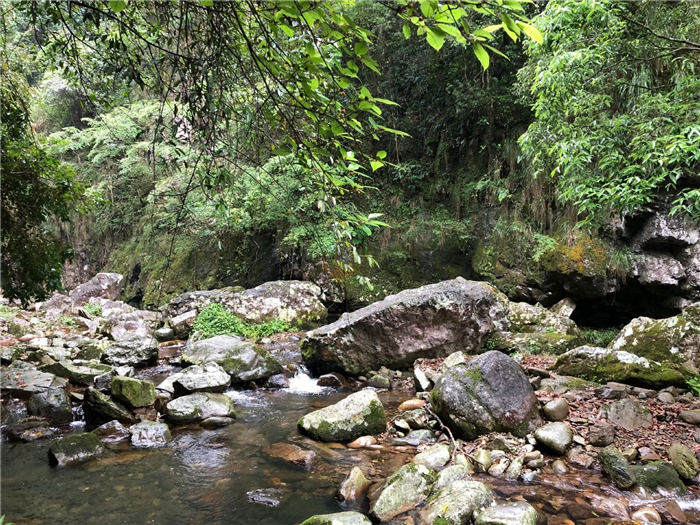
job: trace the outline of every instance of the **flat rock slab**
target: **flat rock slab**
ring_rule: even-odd
[[[200,392],[178,398],[171,401],[167,404],[167,415],[170,420],[182,423],[197,422],[214,417],[220,417],[235,418],[234,405],[233,401],[224,394],[210,393],[202,393]]]
[[[214,362],[207,362],[200,366],[194,365],[184,369],[173,383],[173,387],[175,394],[179,396],[199,392],[209,392],[220,393],[225,391],[231,383],[231,377],[221,366]]]
[[[43,392],[51,388],[65,388],[67,381],[52,374],[35,370],[25,369],[8,368],[0,371],[0,386],[3,392],[7,392],[14,396],[22,398],[27,398],[36,393]]]
[[[317,456],[315,452],[303,449],[301,447],[288,443],[276,443],[264,449],[263,452],[270,457],[283,460],[300,466],[307,469],[311,469]]]
[[[46,372],[51,373],[57,376],[67,378],[70,382],[78,385],[91,386],[95,378],[99,376],[112,371],[112,367],[108,365],[96,363],[75,363],[68,361],[58,361],[51,364],[41,365],[40,370]]]
[[[104,448],[99,438],[94,433],[87,433],[71,434],[58,440],[52,444],[49,450],[49,461],[52,465],[61,466],[84,462],[95,458],[102,454]]]
[[[145,448],[162,447],[167,445],[172,439],[168,424],[149,421],[145,421],[134,425],[130,428],[131,434],[131,442],[133,446]]]
[[[371,525],[372,523],[367,517],[360,513],[351,511],[324,515],[316,515],[304,521],[301,525]]]
[[[653,426],[654,421],[653,416],[649,410],[633,398],[625,398],[602,407],[599,412],[600,417],[607,418],[611,423],[624,429],[630,431],[640,428],[649,428]]]

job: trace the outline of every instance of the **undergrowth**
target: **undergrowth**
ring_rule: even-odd
[[[581,329],[580,336],[585,343],[598,347],[607,347],[615,338],[619,332],[615,329]]]
[[[260,323],[250,323],[238,317],[227,310],[220,304],[214,303],[206,306],[198,315],[193,325],[193,330],[200,332],[204,338],[208,338],[220,335],[236,335],[255,340],[275,334],[280,332],[289,331],[292,327],[290,323],[277,319]]]

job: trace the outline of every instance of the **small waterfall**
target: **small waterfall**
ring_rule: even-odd
[[[308,371],[304,366],[300,364],[296,373],[289,381],[289,387],[282,389],[288,393],[301,394],[320,394],[328,391],[330,388],[317,385],[317,379],[311,377]]]

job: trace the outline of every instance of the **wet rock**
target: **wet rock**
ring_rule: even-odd
[[[395,438],[394,442],[401,444],[407,444],[413,446],[417,446],[423,443],[433,443],[437,440],[434,432],[428,429],[420,429],[418,430],[412,430],[402,438]]]
[[[240,383],[267,378],[283,371],[280,363],[263,348],[252,343],[244,341],[238,337],[222,335],[207,339],[198,341],[185,350],[182,356],[182,362],[187,364],[200,365],[213,362],[222,367],[231,377],[231,383]]]
[[[441,467],[446,465],[450,461],[451,455],[450,445],[444,444],[437,444],[416,455],[413,459],[414,463],[425,465],[431,467]]]
[[[686,488],[679,477],[677,472],[670,463],[663,462],[657,462],[639,466],[633,466],[632,470],[636,478],[638,486],[648,491],[653,492],[670,493],[678,495],[682,495],[686,493]]]
[[[569,405],[565,398],[556,398],[545,404],[543,408],[543,412],[546,419],[553,422],[563,421],[569,415]]]
[[[144,366],[156,363],[159,354],[157,341],[151,337],[137,338],[120,341],[115,341],[106,348],[102,360],[108,364],[115,366]]]
[[[357,449],[364,448],[368,448],[376,444],[377,444],[377,440],[372,436],[362,436],[347,444],[348,448]]]
[[[229,417],[211,417],[204,419],[201,423],[202,428],[209,429],[209,430],[226,427],[234,423],[236,419]]]
[[[49,426],[49,424],[46,420],[36,417],[28,417],[7,426],[3,429],[9,440],[13,441],[32,442],[41,439],[48,438],[53,436],[53,432]]]
[[[346,378],[341,374],[337,372],[332,372],[320,376],[317,381],[317,386],[340,388],[349,388],[349,384]]]
[[[196,365],[188,367],[181,372],[178,377],[173,383],[175,395],[180,396],[190,394],[196,392],[211,392],[220,393],[225,391],[231,383],[231,378],[227,372],[215,362],[207,362],[200,366]]]
[[[70,382],[79,385],[92,386],[94,378],[103,374],[112,372],[112,367],[102,364],[91,362],[83,364],[79,364],[68,361],[59,361],[47,365],[43,365],[39,368],[41,371],[51,373],[57,376],[67,378]]]
[[[37,370],[12,368],[9,367],[4,369],[0,370],[0,386],[3,393],[7,393],[20,398],[29,398],[34,394],[57,388],[65,388],[67,381],[50,373],[41,372]]]
[[[269,488],[265,489],[258,489],[246,493],[249,501],[253,503],[262,504],[271,507],[276,507],[281,503],[282,499],[286,496],[286,492],[282,489],[278,488]]]
[[[88,302],[90,298],[102,298],[111,300],[115,300],[121,291],[124,278],[122,275],[115,273],[99,273],[90,280],[76,287],[70,294],[70,299],[75,306],[81,306]]]
[[[545,522],[544,517],[540,515],[536,509],[526,502],[513,502],[494,506],[479,513],[475,521],[475,525],[540,525]]]
[[[234,403],[230,398],[223,394],[200,392],[181,397],[169,402],[167,406],[167,415],[170,420],[181,423],[199,422],[212,417],[226,417],[235,418]]]
[[[421,399],[411,399],[401,403],[398,408],[399,412],[403,412],[411,410],[415,410],[421,408],[425,405],[426,401]]]
[[[653,424],[654,420],[650,411],[633,398],[626,398],[615,402],[600,408],[599,417],[605,418],[615,425],[629,431],[641,428],[650,428]]]
[[[459,480],[463,480],[469,476],[473,471],[467,459],[462,455],[463,460],[454,462],[456,463],[442,470],[438,473],[438,477],[433,488],[434,492],[440,490],[448,486],[452,483]]]
[[[552,451],[560,455],[564,454],[571,443],[573,439],[573,433],[567,424],[561,422],[550,423],[539,428],[535,431],[534,436],[538,443],[543,445]]]
[[[131,432],[117,420],[113,420],[98,427],[92,431],[102,442],[111,443],[129,439],[131,435]]]
[[[605,422],[597,422],[589,428],[589,440],[590,444],[596,447],[604,447],[613,444],[616,432],[613,425]]]
[[[698,461],[694,453],[685,445],[678,443],[674,443],[670,448],[668,452],[669,456],[674,467],[682,479],[690,480],[694,478],[698,472]]]
[[[386,417],[383,406],[375,391],[369,390],[364,390],[350,395],[341,401],[328,407],[315,411],[300,418],[297,424],[302,430],[314,439],[321,441],[340,441],[351,440],[367,434],[378,434],[386,430]]]
[[[522,474],[524,461],[524,457],[521,456],[514,459],[510,464],[507,469],[505,473],[505,478],[511,480],[515,480],[519,479]]]
[[[313,466],[317,456],[315,452],[303,449],[301,447],[288,443],[275,443],[263,450],[264,453],[270,457],[278,459],[298,465],[306,469],[311,469]]]
[[[45,391],[33,394],[29,399],[27,405],[28,412],[33,415],[43,417],[54,423],[59,423],[71,422],[73,419],[72,406],[68,395],[65,389],[59,388],[51,388]]]
[[[115,419],[124,424],[129,424],[136,423],[138,420],[135,416],[119,403],[113,400],[93,387],[89,387],[84,394],[83,409],[86,421],[91,424],[101,424],[109,422]]]
[[[171,328],[167,327],[163,327],[158,329],[154,331],[154,337],[160,342],[164,342],[171,341],[175,339],[175,332]]]
[[[539,403],[525,373],[517,362],[508,356],[496,351],[490,351],[472,359],[468,364],[451,367],[437,383],[432,393],[431,400],[436,412],[446,424],[450,427],[457,437],[470,440],[481,434],[493,432],[508,432],[521,437],[541,423],[539,414]]]
[[[337,492],[336,497],[338,500],[344,502],[349,505],[357,505],[364,497],[371,483],[364,475],[361,469],[354,466],[348,475],[341,484]]]
[[[447,525],[460,525],[468,523],[475,511],[493,504],[494,495],[491,489],[483,483],[475,481],[461,480],[453,483],[435,494],[420,513],[420,523],[427,524],[439,523]]]
[[[365,515],[352,511],[323,515],[316,515],[304,521],[301,525],[371,525],[372,523]]]
[[[682,525],[688,523],[687,517],[677,502],[673,500],[665,500],[665,501],[654,503],[662,519],[662,523],[673,525]]]
[[[412,509],[427,499],[430,493],[436,477],[435,471],[424,465],[410,463],[400,468],[385,480],[381,487],[376,490],[372,489],[370,511],[373,517],[381,521],[387,521],[400,514]]]
[[[111,391],[112,380],[114,376],[112,372],[108,372],[101,374],[94,377],[92,385],[97,389],[104,392],[108,392]]]
[[[562,474],[566,474],[569,470],[564,461],[560,460],[555,460],[552,464],[551,466],[552,470],[555,474],[561,475]]]
[[[595,510],[597,514],[617,519],[623,521],[630,520],[626,505],[618,499],[608,498],[593,498],[591,501],[591,505]]]
[[[487,450],[483,449],[479,449],[473,457],[475,470],[478,472],[487,472],[493,463],[493,459],[491,453]]]
[[[375,388],[382,389],[390,389],[391,385],[391,380],[386,376],[382,374],[375,374],[369,378],[368,386]]]
[[[71,434],[56,441],[50,446],[48,454],[50,464],[58,466],[64,466],[94,459],[102,454],[105,449],[96,434],[89,433],[81,433]]]
[[[568,463],[577,467],[587,469],[591,468],[594,462],[594,458],[585,452],[582,448],[578,447],[574,447],[567,452],[566,459]]]
[[[641,525],[662,525],[662,519],[658,512],[654,508],[650,506],[645,506],[638,509],[630,515],[630,519],[635,522]]]
[[[499,477],[503,475],[506,471],[510,464],[510,462],[506,457],[501,457],[496,459],[492,465],[488,470],[489,475],[495,477]]]
[[[264,386],[269,389],[279,389],[288,388],[290,383],[288,378],[283,374],[276,374],[267,379]]]
[[[309,332],[302,342],[302,354],[306,363],[315,374],[334,370],[359,375],[384,366],[395,369],[411,366],[417,358],[445,357],[456,351],[476,352],[490,333],[508,328],[503,298],[490,284],[456,279],[405,291],[346,315],[338,321]]]
[[[634,472],[627,461],[623,456],[618,449],[613,446],[607,446],[598,453],[598,459],[601,464],[601,468],[604,474],[610,478],[617,487],[623,490],[631,488],[636,482],[636,477]]]
[[[155,402],[156,396],[155,385],[149,381],[140,380],[128,377],[117,376],[112,379],[111,391],[112,395],[115,399],[129,407],[134,408],[149,406]]]
[[[693,409],[691,410],[686,410],[681,412],[680,415],[681,420],[687,423],[694,425],[700,425],[700,409]]]
[[[166,445],[172,440],[171,434],[167,424],[150,421],[145,421],[134,425],[130,428],[131,434],[131,442],[133,446],[145,448],[162,447]]]
[[[169,324],[175,336],[179,339],[187,339],[192,331],[192,328],[198,314],[198,310],[194,309],[183,313],[170,319]]]

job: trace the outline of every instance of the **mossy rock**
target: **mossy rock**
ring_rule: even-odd
[[[675,468],[670,464],[666,462],[652,462],[645,465],[637,466],[632,467],[638,486],[652,492],[671,493],[677,495],[684,495],[687,490],[684,484],[681,480]]]
[[[155,386],[152,382],[121,376],[117,376],[112,379],[111,390],[112,395],[119,401],[133,408],[149,406],[155,402],[156,396]]]
[[[559,333],[551,333],[547,332],[527,333],[497,332],[488,339],[484,347],[485,350],[496,350],[507,353],[560,355],[578,346],[579,340],[578,336]]]
[[[49,450],[49,461],[52,465],[61,466],[84,462],[95,458],[102,454],[104,450],[102,443],[98,437],[92,433],[81,433],[71,434],[58,440],[52,444]]]
[[[367,517],[360,513],[351,511],[339,513],[313,516],[304,521],[301,525],[371,525],[372,523]]]
[[[437,474],[431,467],[410,463],[400,468],[387,478],[371,499],[370,514],[375,518],[383,522],[388,521],[397,515],[412,509],[427,499],[437,478]]]

